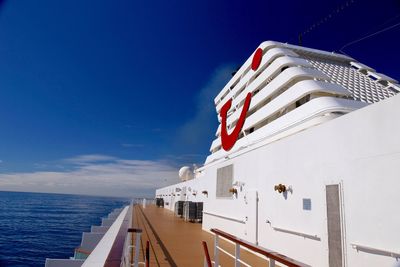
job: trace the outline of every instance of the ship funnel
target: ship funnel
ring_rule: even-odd
[[[194,178],[193,168],[192,170],[192,168],[188,166],[186,166],[182,167],[179,171],[179,176],[182,181],[186,181]]]

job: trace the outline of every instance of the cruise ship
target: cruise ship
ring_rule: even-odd
[[[116,219],[119,226],[112,224],[79,262],[75,259],[65,260],[62,265],[55,260],[48,260],[45,266],[276,266],[400,266],[400,214],[398,206],[400,199],[400,137],[400,86],[397,81],[348,56],[274,41],[267,41],[260,44],[214,99],[219,125],[204,165],[198,168],[184,167],[180,170],[181,183],[157,189],[155,195],[158,205],[142,202],[124,208]],[[120,252],[113,265],[106,260],[120,235]],[[114,237],[103,241],[113,228]],[[95,261],[96,257],[103,257],[103,261]],[[145,247],[143,240],[149,241]],[[109,250],[103,249],[107,243]]]

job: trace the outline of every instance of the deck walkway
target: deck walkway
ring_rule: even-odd
[[[206,241],[208,246],[211,258],[213,259],[213,253],[214,235],[202,230],[200,223],[195,223],[185,222],[182,218],[176,217],[172,211],[152,205],[148,205],[144,208],[139,205],[135,205],[133,215],[133,223],[134,227],[143,229],[141,245],[140,261],[144,261],[144,250],[146,245],[146,241],[150,240],[150,266],[204,266],[204,254],[202,246],[202,240]],[[268,266],[268,262],[241,248],[241,259],[253,266]],[[220,266],[234,266],[234,260],[220,252]],[[220,246],[234,255],[234,245],[224,240],[220,240]]]

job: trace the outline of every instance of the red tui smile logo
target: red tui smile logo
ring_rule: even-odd
[[[227,113],[230,108],[232,103],[232,99],[228,100],[223,106],[221,109],[220,113],[221,119],[221,140],[222,146],[224,150],[228,151],[233,147],[237,140],[244,124],[246,117],[247,112],[249,108],[252,95],[252,94],[253,93],[249,92],[246,97],[245,102],[243,106],[243,108],[239,118],[234,130],[229,135],[226,127]]]
[[[229,99],[222,107],[220,112],[221,122],[221,141],[222,147],[225,151],[229,151],[233,147],[236,142],[243,127],[246,117],[247,112],[249,108],[252,96],[252,92],[249,92],[246,97],[240,116],[234,129],[229,135],[227,129],[227,114],[232,104],[232,99]],[[263,50],[259,47],[254,54],[252,61],[251,67],[253,71],[257,70],[260,65],[262,57]]]

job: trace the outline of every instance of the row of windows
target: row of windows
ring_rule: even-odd
[[[222,101],[223,101],[225,97],[229,94],[229,92],[233,90],[238,83],[248,74],[251,69],[251,66],[248,66],[239,77],[236,78],[236,79],[229,88],[229,90],[226,90],[226,91],[217,102],[216,105],[217,105]],[[240,89],[238,93],[235,94],[235,96],[239,95],[245,88],[247,86],[264,71],[268,64],[269,66],[277,57],[274,58],[271,58],[270,62],[266,64],[260,69],[257,71],[255,76],[250,77],[250,80]],[[271,46],[267,49],[264,49],[263,52],[263,56],[271,49],[277,47],[275,46]],[[237,70],[233,73],[231,74],[235,75],[236,74],[238,70]],[[281,56],[283,55],[279,55],[278,57]]]
[[[349,98],[347,97],[323,93],[314,93],[304,96],[303,96],[291,103],[289,103],[284,107],[265,118],[249,128],[244,130],[239,136],[239,139],[259,129],[281,117],[314,98],[328,95],[331,96],[345,98]],[[285,85],[277,91],[250,109],[246,114],[246,118],[252,115],[276,98],[291,87],[296,83],[302,80],[307,80],[310,78],[298,78]],[[288,65],[283,67],[264,82],[253,91],[253,96],[259,93],[263,89],[275,78],[287,69],[295,66]],[[253,76],[249,82],[245,85],[236,93],[236,97],[240,95],[250,83],[256,79],[273,61],[268,62],[270,63],[264,65],[262,69]],[[334,55],[324,60],[329,60],[338,64],[349,64],[348,59],[338,57]],[[228,126],[228,131],[236,126],[237,119]],[[318,54],[301,51],[301,52],[300,55],[305,53],[309,56],[314,56]],[[243,106],[245,100],[243,100],[235,107],[238,109]],[[211,151],[214,153],[220,150],[222,146],[218,146]],[[273,59],[275,60],[284,55],[279,55]],[[293,50],[298,55],[300,51]],[[322,81],[329,82],[326,79]],[[310,67],[302,67],[306,69]],[[310,68],[315,69],[315,66]]]

